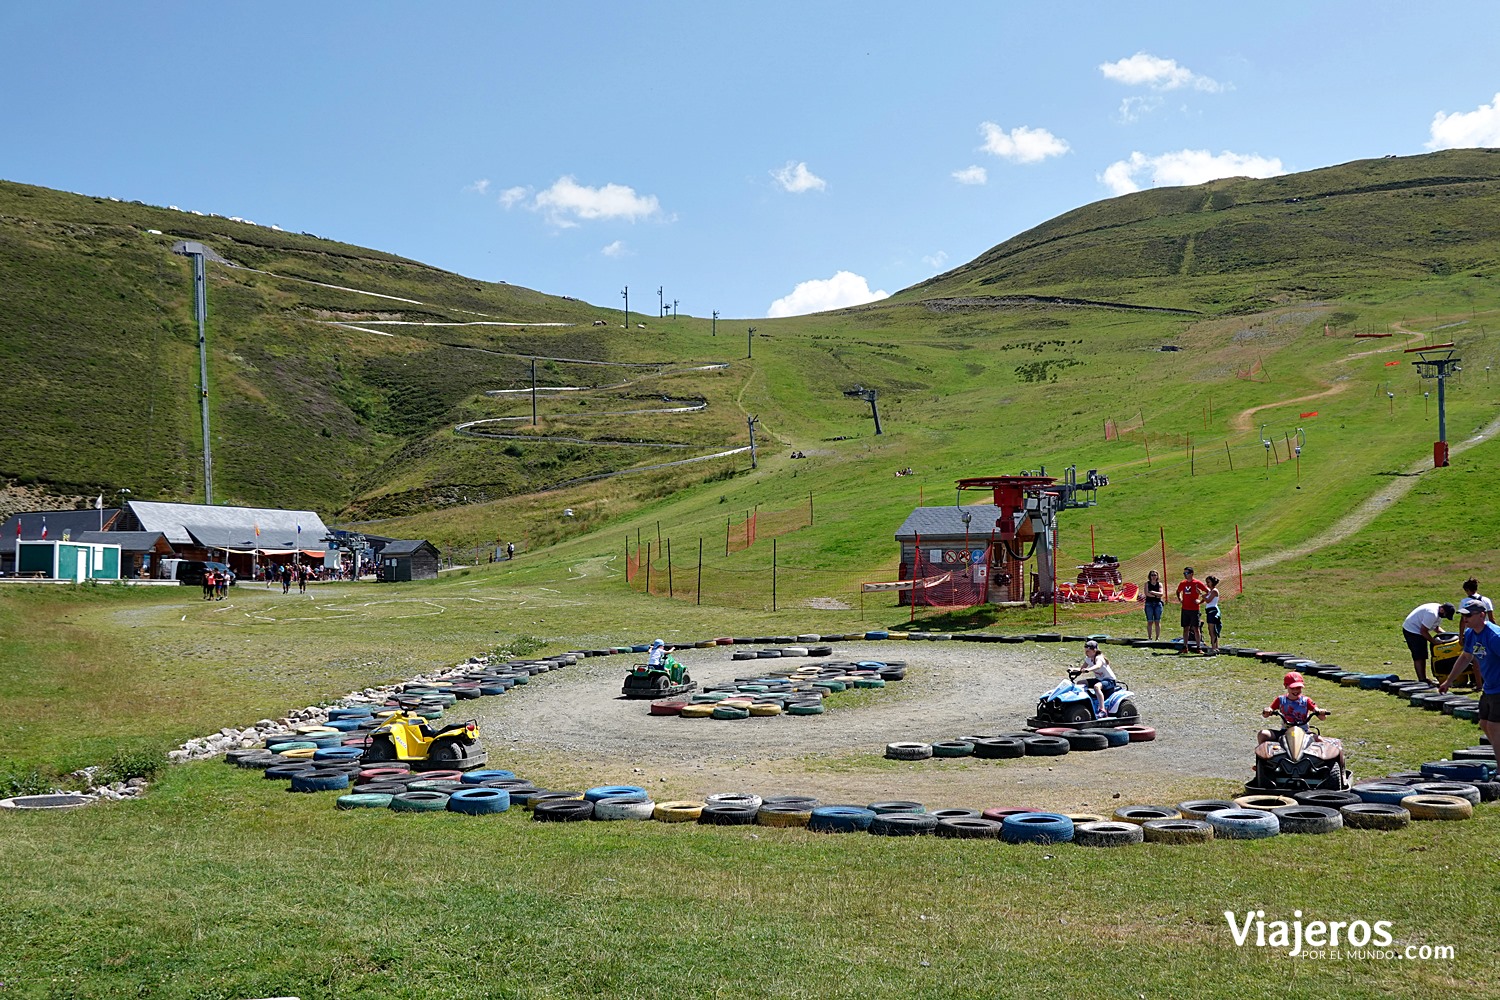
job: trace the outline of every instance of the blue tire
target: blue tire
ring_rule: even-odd
[[[464,773],[460,780],[463,784],[479,785],[489,781],[500,780],[512,780],[517,777],[513,771],[502,769],[480,769]]]
[[[368,706],[352,706],[350,707],[335,707],[329,709],[328,716],[330,720],[343,719],[361,719],[371,717],[374,710]]]
[[[295,792],[315,792],[347,789],[349,785],[349,776],[346,772],[321,769],[311,769],[291,776],[291,790]]]
[[[1278,835],[1280,831],[1279,819],[1272,813],[1253,809],[1228,809],[1208,813],[1204,819],[1213,827],[1215,839],[1261,839]]]
[[[588,789],[584,793],[584,800],[594,802],[604,798],[621,798],[628,797],[632,801],[644,801],[647,797],[646,790],[639,786],[613,785],[615,786],[598,786]]]
[[[1068,817],[1060,814],[1035,812],[1014,814],[1003,819],[1000,834],[1002,840],[1008,843],[1055,843],[1070,842],[1074,835],[1074,824]]]
[[[1422,776],[1429,781],[1442,781],[1469,782],[1489,780],[1495,769],[1495,764],[1476,761],[1445,761],[1424,763],[1420,769]]]
[[[323,724],[330,728],[343,732],[349,732],[359,729],[363,720],[358,718],[331,718]]]
[[[1402,799],[1412,794],[1410,786],[1391,782],[1366,782],[1361,784],[1357,784],[1350,790],[1360,797],[1361,802],[1399,805]]]
[[[270,752],[277,754],[282,753],[288,750],[299,749],[318,749],[318,744],[314,742],[300,739],[283,741],[267,745],[266,749]]]
[[[472,787],[455,791],[448,797],[447,806],[448,811],[470,815],[479,815],[503,812],[510,808],[510,794],[502,789],[482,787]]]
[[[1102,734],[1106,739],[1109,747],[1116,747],[1125,745],[1130,742],[1130,735],[1128,731],[1118,728],[1104,727],[1081,730],[1083,732]]]
[[[807,829],[814,832],[846,833],[867,831],[876,814],[872,811],[861,807],[849,806],[820,806],[812,810]]]
[[[363,749],[359,747],[335,747],[316,750],[313,757],[314,762],[351,762],[358,761],[363,753]]]

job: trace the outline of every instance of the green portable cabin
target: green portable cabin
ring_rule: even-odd
[[[50,540],[17,540],[16,545],[16,575],[50,579],[70,580],[79,583],[91,580],[120,580],[121,549],[119,545],[76,541]]]

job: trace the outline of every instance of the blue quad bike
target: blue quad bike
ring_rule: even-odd
[[[1104,700],[1102,713],[1098,713],[1090,689],[1098,682],[1092,679],[1081,685],[1076,678],[1083,672],[1077,668],[1069,668],[1067,680],[1063,681],[1039,699],[1035,716],[1026,721],[1030,728],[1057,727],[1082,729],[1086,728],[1137,725],[1141,719],[1134,701],[1134,694],[1121,684]]]

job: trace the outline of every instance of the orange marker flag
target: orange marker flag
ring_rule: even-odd
[[[1385,367],[1399,366],[1402,363],[1398,360],[1394,361],[1390,361],[1385,363]]]
[[[1305,419],[1319,416],[1319,411],[1312,411],[1299,414],[1302,419]]]

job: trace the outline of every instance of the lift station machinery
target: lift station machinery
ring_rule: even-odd
[[[1097,490],[1108,485],[1108,477],[1092,469],[1081,483],[1077,480],[1076,466],[1066,468],[1063,482],[1045,475],[1045,470],[1013,476],[987,476],[962,479],[957,482],[957,490],[993,490],[993,504],[1000,510],[995,525],[995,560],[1004,562],[1003,575],[1008,580],[1012,599],[1019,599],[1024,563],[1034,555],[1037,562],[1029,599],[1034,604],[1052,603],[1057,586],[1055,556],[1058,511],[1095,506]]]

